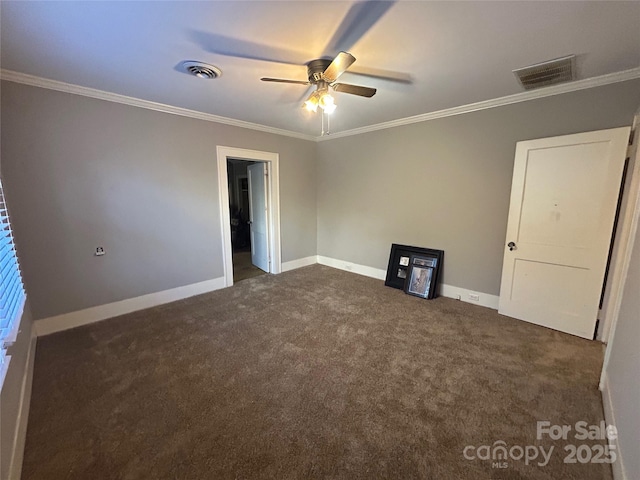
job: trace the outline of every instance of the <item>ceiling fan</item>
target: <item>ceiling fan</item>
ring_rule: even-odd
[[[335,91],[369,98],[376,94],[376,89],[368,87],[341,83],[336,83],[337,78],[344,73],[356,60],[354,56],[349,53],[342,51],[332,60],[322,59],[313,60],[307,63],[308,81],[292,80],[262,77],[261,80],[267,82],[288,83],[306,85],[315,85],[316,89],[308,98],[303,105],[307,110],[316,112],[319,105],[324,113],[332,113],[336,107],[335,102],[329,91],[330,88]]]

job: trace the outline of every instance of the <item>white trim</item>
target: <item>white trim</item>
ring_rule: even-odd
[[[277,274],[282,272],[281,256],[280,213],[279,182],[279,154],[274,153],[217,145],[216,150],[216,158],[218,174],[218,186],[222,240],[222,252],[225,286],[233,286],[233,271],[231,233],[229,206],[229,197],[227,171],[227,159],[237,159],[253,161],[260,161],[268,163],[268,190],[267,194],[269,233],[270,273]]]
[[[12,356],[6,354],[7,352],[6,348],[3,348],[0,359],[0,392],[4,384],[4,379],[5,379]]]
[[[605,373],[600,389],[602,394],[603,408],[605,421],[607,425],[617,426],[609,385],[608,378]],[[624,466],[623,460],[619,446],[618,438],[617,438],[609,443],[615,446],[615,451],[617,456],[616,461],[612,463],[613,476],[614,480],[628,480]]]
[[[440,284],[440,295],[444,297],[451,298],[497,310],[499,298],[498,296],[449,285]],[[324,265],[334,268],[381,280],[386,280],[386,270],[371,267],[318,255],[318,263]],[[470,300],[470,295],[479,295],[479,301]]]
[[[455,299],[493,309],[498,311],[499,300],[499,296],[458,287],[442,284],[440,292],[442,296]],[[477,295],[480,300],[471,300],[471,295]]]
[[[220,289],[225,287],[224,277],[214,279],[132,298],[108,304],[102,305],[34,321],[35,332],[39,337],[104,320],[109,318],[164,304]]]
[[[413,116],[335,133],[325,136],[315,136],[210,114],[122,95],[26,74],[9,70],[0,69],[0,79],[13,82],[90,97],[162,112],[245,128],[306,140],[318,142],[380,130],[488,109],[571,92],[587,89],[640,78],[640,67],[539,89],[522,92],[502,97]]]
[[[282,272],[290,271],[296,269],[311,265],[318,263],[318,257],[315,255],[310,256],[282,263]]]
[[[623,194],[626,208],[624,217],[619,219],[618,229],[614,240],[618,245],[615,258],[611,259],[610,271],[611,275],[608,281],[610,288],[602,309],[604,313],[601,338],[601,342],[608,343],[618,316],[622,302],[624,285],[628,271],[633,243],[634,217],[640,215],[640,171],[640,132],[636,130],[640,129],[640,114],[635,116],[633,128],[635,129],[634,144],[630,147],[629,158],[635,157],[633,169],[626,174],[630,177],[627,189]]]
[[[34,326],[32,324],[29,344],[21,388],[19,407],[15,425],[15,432],[12,447],[8,476],[9,480],[20,480],[26,439],[26,435],[31,396],[37,338]]]
[[[562,84],[539,89],[522,92],[506,96],[488,100],[413,116],[344,131],[321,137],[316,137],[316,141],[326,141],[336,138],[351,136],[411,124],[447,117],[459,115],[537,99],[606,85],[640,78],[640,67],[632,69]]]
[[[233,266],[232,255],[231,232],[230,215],[228,193],[228,183],[227,158],[225,153],[220,151],[220,147],[218,145],[216,154],[218,185],[218,205],[220,205],[220,225],[222,236],[222,250],[223,278],[227,287],[233,285]],[[220,160],[224,158],[224,162]]]
[[[9,70],[1,69],[0,74],[0,79],[13,82],[93,98],[161,112],[244,128],[311,141],[315,140],[314,136],[254,123],[206,113],[132,97],[67,83],[35,76]]]
[[[606,349],[603,364],[600,382],[600,387],[602,390],[604,383],[607,369],[611,354],[612,346],[614,342],[617,323],[619,319],[619,313],[627,277],[635,242],[636,233],[639,227],[640,219],[640,187],[635,194],[635,199],[630,199],[628,205],[632,211],[628,234],[628,241],[624,252],[621,252],[622,260],[619,271],[620,276],[624,280],[619,288],[617,297],[614,300],[613,308],[614,312],[611,316]],[[636,162],[640,163],[640,147],[636,152]],[[638,244],[635,248],[640,248]]]
[[[353,263],[353,262],[346,261],[318,255],[318,264],[325,265],[334,268],[381,280],[385,280],[386,276],[386,270],[376,268]]]

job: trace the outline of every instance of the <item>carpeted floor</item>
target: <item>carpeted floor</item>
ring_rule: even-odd
[[[251,278],[230,288],[53,335],[39,339],[23,472],[23,480],[92,479],[213,479],[521,479],[570,480],[611,479],[610,467],[605,464],[564,464],[565,445],[577,441],[536,440],[536,420],[547,420],[554,424],[596,423],[602,420],[602,404],[597,385],[602,357],[602,345],[498,315],[495,311],[449,299],[423,300],[383,286],[383,282],[322,266],[316,265],[277,275]],[[509,459],[505,468],[492,468],[491,461],[464,458],[465,446],[493,445],[501,440],[508,446],[555,447],[547,466]]]

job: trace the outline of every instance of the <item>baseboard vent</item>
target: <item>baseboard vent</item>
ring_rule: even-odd
[[[513,72],[525,90],[530,90],[575,80],[575,55],[570,55],[564,57],[513,70]]]

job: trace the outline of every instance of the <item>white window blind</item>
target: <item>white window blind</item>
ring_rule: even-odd
[[[2,185],[0,180],[0,345],[1,349],[0,356],[0,386],[7,368],[9,357],[5,356],[7,347],[15,341],[25,302],[25,295],[8,213]]]

